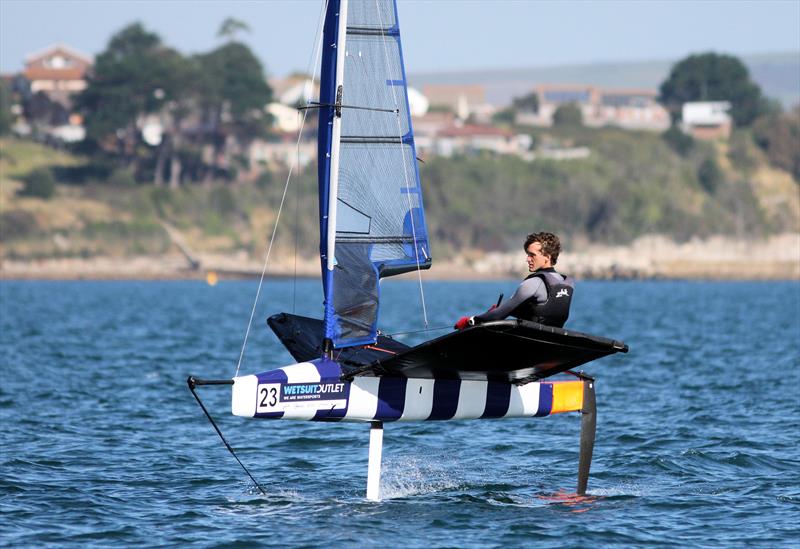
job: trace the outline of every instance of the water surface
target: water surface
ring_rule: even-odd
[[[198,282],[6,282],[1,282],[0,357],[3,377],[0,386],[0,544],[7,546],[231,546],[357,546],[456,547],[633,545],[796,546],[800,531],[800,405],[800,284],[793,282],[580,282],[568,328],[625,340],[632,352],[600,360],[585,369],[598,378],[598,433],[588,498],[574,499],[580,419],[576,413],[532,419],[386,424],[381,503],[365,502],[368,426],[249,420],[229,416],[229,390],[202,387],[201,394],[233,446],[269,493],[265,498],[255,490],[223,446],[186,388],[185,377],[230,378],[236,369],[257,283],[225,281],[214,287]],[[318,316],[322,294],[317,282],[276,281],[265,285],[241,366],[242,373],[253,373],[293,362],[264,324],[265,317],[280,310]],[[510,296],[517,282],[425,282],[428,327],[450,326],[460,315],[476,312],[495,302],[500,291]],[[382,328],[390,334],[423,328],[418,284],[412,281],[384,282]],[[410,344],[444,332],[397,335]]]

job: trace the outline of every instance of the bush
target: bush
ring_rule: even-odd
[[[113,187],[132,187],[136,185],[136,180],[133,171],[128,169],[116,169],[111,175],[108,180],[108,183]]]
[[[758,152],[749,131],[745,130],[736,130],[731,136],[729,140],[729,147],[727,155],[733,167],[740,172],[750,172],[758,167]]]
[[[168,206],[173,206],[175,201],[172,191],[168,188],[164,187],[153,187],[150,192],[150,200],[154,207],[157,214],[162,217],[166,215],[166,210]]]
[[[754,138],[759,147],[764,150],[771,164],[776,167],[790,172],[796,181],[800,183],[800,106],[791,111],[782,115],[772,114],[759,118],[753,126]]]
[[[265,169],[258,177],[256,181],[256,185],[258,189],[263,190],[267,189],[272,185],[273,181],[273,174],[268,170],[270,169]]]
[[[714,158],[706,158],[700,165],[698,168],[697,175],[699,181],[704,190],[710,194],[713,194],[718,188],[723,181],[724,177],[722,172],[717,162]]]
[[[86,184],[92,182],[104,182],[108,180],[113,171],[113,166],[111,162],[103,158],[97,158],[81,164],[71,165],[61,165],[50,167],[55,178],[62,184]]]
[[[209,198],[209,204],[212,210],[220,216],[224,218],[237,211],[237,207],[235,199],[232,193],[228,187],[223,186],[213,189]]]
[[[553,114],[553,125],[557,127],[577,127],[582,126],[583,123],[581,110],[579,106],[573,103],[570,103],[559,106]]]
[[[515,111],[512,109],[506,109],[495,112],[492,116],[492,122],[496,124],[513,124],[515,120]]]
[[[55,180],[49,169],[43,168],[39,168],[29,173],[24,180],[24,187],[18,192],[22,196],[27,196],[45,199],[51,198],[55,192]]]
[[[677,127],[673,125],[667,131],[662,134],[662,137],[669,147],[678,154],[683,157],[685,157],[691,152],[694,147],[695,142],[691,136],[686,134]]]
[[[9,211],[0,213],[0,242],[6,242],[11,240],[28,236],[36,231],[39,227],[35,218],[30,212],[23,210],[11,210]]]

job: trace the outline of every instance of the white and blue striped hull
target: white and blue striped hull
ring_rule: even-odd
[[[367,422],[376,421],[411,421],[477,419],[546,416],[552,413],[581,410],[583,391],[581,381],[552,382],[534,382],[519,386],[506,382],[448,379],[424,379],[389,377],[357,377],[351,382],[341,380],[341,366],[332,360],[320,359],[309,362],[299,363],[258,374],[233,378],[232,413],[237,416],[270,419]]]

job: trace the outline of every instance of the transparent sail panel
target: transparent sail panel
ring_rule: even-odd
[[[415,231],[407,232],[411,228],[405,223],[409,212],[420,207],[420,194],[413,163],[415,159],[411,145],[394,144],[350,143],[343,138],[341,142],[338,199],[370,220],[368,233],[355,237],[359,240],[385,241],[389,239],[401,240],[414,236]],[[355,236],[344,229],[345,220],[341,216],[337,221],[337,242],[351,240]],[[415,220],[415,230],[425,233],[421,220]],[[405,177],[408,176],[408,187]]]
[[[353,29],[379,30],[397,27],[397,22],[395,14],[395,6],[393,0],[350,0],[348,4],[348,28]]]
[[[349,0],[341,102],[341,132],[338,179],[335,260],[333,279],[333,296],[334,346],[340,347],[367,342],[375,339],[378,310],[378,284],[380,278],[430,266],[430,261],[407,97],[399,34],[393,0]]]
[[[352,136],[377,136],[398,138],[409,133],[409,122],[398,40],[395,36],[352,35],[348,34],[345,58],[345,84],[343,88],[343,104],[369,108],[377,110],[344,109],[342,116],[342,134]],[[399,109],[399,115],[394,111]]]

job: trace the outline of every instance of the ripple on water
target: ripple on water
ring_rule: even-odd
[[[585,368],[598,378],[598,431],[588,495],[574,495],[580,419],[576,414],[529,420],[439,422],[386,425],[380,502],[364,501],[369,431],[366,425],[244,421],[229,415],[229,391],[206,389],[201,394],[228,439],[267,493],[263,495],[246,478],[204,418],[186,387],[186,376],[229,377],[235,369],[256,286],[255,282],[223,282],[214,287],[192,282],[37,283],[0,281],[4,311],[0,318],[0,438],[0,508],[0,541],[7,546],[318,546],[322,545],[431,547],[546,546],[791,546],[798,538],[800,412],[796,389],[800,384],[800,283],[581,282],[569,324],[573,329],[626,340],[632,353],[608,358]],[[262,324],[267,315],[292,308],[293,283],[281,281],[265,285],[241,371],[249,373],[289,364],[292,359]],[[495,301],[498,291],[513,292],[517,281],[431,283],[426,293],[431,326],[450,325],[453,317]],[[382,324],[387,333],[417,329],[408,304],[409,291],[418,296],[418,283],[388,281],[382,285]],[[318,282],[298,282],[297,313],[317,315],[321,293]],[[759,322],[741,321],[752,309],[764,312]],[[404,341],[420,343],[426,334],[411,334]]]

